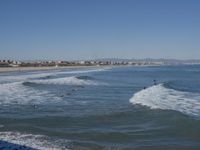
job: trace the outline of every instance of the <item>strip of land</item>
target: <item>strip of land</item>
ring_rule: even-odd
[[[30,71],[41,71],[50,70],[65,69],[73,69],[74,67],[74,69],[78,68],[76,69],[81,68],[87,68],[85,67],[89,68],[93,68],[96,66],[71,66],[59,67],[55,67],[51,66],[53,67],[0,67],[0,73],[11,72],[15,72]]]
[[[163,62],[155,61],[151,62],[151,61],[128,61],[45,61],[27,62],[20,61],[6,60],[0,60],[0,73],[5,72],[11,72],[16,71],[14,72],[26,71],[45,70],[59,69],[72,68],[82,68],[86,67],[89,68],[105,67],[124,66],[140,66],[159,65],[163,65]]]

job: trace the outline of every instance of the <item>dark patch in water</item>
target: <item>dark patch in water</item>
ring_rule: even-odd
[[[64,97],[72,95],[73,94],[69,92],[65,92],[67,93],[60,95],[61,98],[65,98]]]
[[[78,90],[79,89],[72,89],[72,92],[74,92]]]
[[[94,78],[89,76],[78,76],[75,78],[79,79],[86,80],[94,80]]]
[[[33,86],[38,84],[31,82],[28,81],[26,82],[21,83],[26,86]]]
[[[38,78],[39,79],[49,79],[53,77],[54,76],[47,76]]]
[[[68,94],[68,96],[72,94],[70,93],[66,93],[67,96]]]
[[[84,86],[80,85],[76,86],[79,88],[84,88]]]

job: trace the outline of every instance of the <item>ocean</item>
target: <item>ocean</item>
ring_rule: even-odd
[[[2,73],[0,75],[0,140],[8,142],[27,146],[33,149],[51,150],[55,149],[88,150],[164,150],[200,150],[200,65],[178,65],[176,66],[149,66],[105,67],[84,68],[68,69],[62,69],[43,71],[29,71]]]

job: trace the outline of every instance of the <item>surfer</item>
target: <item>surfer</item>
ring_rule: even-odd
[[[75,88],[76,89],[72,89],[72,92],[79,90]]]
[[[157,86],[157,83],[155,79],[153,81],[155,86],[156,84]]]

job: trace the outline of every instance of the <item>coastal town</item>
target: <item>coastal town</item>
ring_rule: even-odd
[[[136,66],[153,65],[162,65],[165,64],[161,61],[110,61],[106,60],[102,61],[25,61],[7,60],[0,60],[0,67],[57,67],[74,66],[120,66],[131,65]]]

